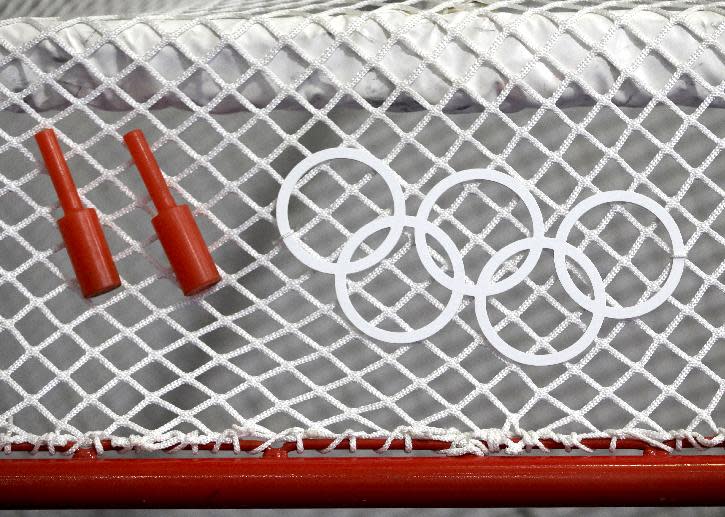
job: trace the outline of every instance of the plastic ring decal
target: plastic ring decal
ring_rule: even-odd
[[[482,270],[478,280],[479,294],[475,299],[475,311],[478,323],[485,337],[500,353],[517,362],[529,365],[551,365],[567,361],[583,352],[596,338],[604,319],[604,311],[606,306],[605,287],[602,279],[592,261],[578,249],[569,244],[555,239],[545,238],[536,243],[531,237],[511,243],[492,256]],[[495,273],[503,263],[515,254],[534,247],[551,249],[563,256],[569,256],[584,270],[592,286],[594,298],[590,302],[592,316],[588,326],[583,335],[574,343],[565,349],[549,354],[535,354],[518,350],[507,343],[500,337],[491,324],[487,313],[486,300],[487,294],[486,289]]]
[[[544,235],[544,225],[541,211],[532,194],[526,189],[524,184],[505,174],[489,169],[471,169],[456,173],[444,179],[435,185],[423,200],[418,210],[417,217],[427,221],[433,206],[443,193],[452,187],[458,184],[476,181],[491,181],[504,186],[515,192],[524,203],[529,212],[533,226],[532,237],[541,239]],[[435,280],[452,290],[462,292],[466,295],[476,296],[476,284],[466,277],[457,281],[453,279],[444,272],[434,263],[427,245],[424,232],[416,228],[415,235],[416,246],[422,263],[426,270]],[[505,291],[516,285],[533,271],[539,259],[541,248],[532,247],[520,267],[513,273],[502,280],[489,285],[489,294],[497,294]]]
[[[299,237],[291,230],[288,215],[291,194],[297,183],[305,174],[315,167],[327,161],[338,159],[346,159],[361,162],[377,172],[389,187],[393,201],[393,218],[388,235],[375,251],[362,259],[348,263],[345,267],[347,273],[355,273],[366,269],[378,263],[390,253],[401,236],[404,224],[405,210],[405,201],[402,190],[393,171],[389,166],[366,151],[349,148],[331,148],[312,154],[296,165],[283,182],[277,198],[276,211],[278,229],[287,247],[296,258],[312,269],[333,275],[337,270],[335,264],[316,254],[309,253],[303,246]]]
[[[636,204],[646,209],[655,215],[662,223],[670,238],[672,246],[672,266],[667,279],[657,292],[648,299],[633,306],[625,307],[617,307],[607,306],[605,310],[605,316],[614,319],[627,319],[641,316],[653,310],[662,304],[672,294],[679,282],[683,273],[685,261],[685,249],[680,231],[672,216],[660,205],[649,198],[637,193],[628,191],[610,191],[596,194],[574,206],[564,218],[558,229],[556,238],[562,242],[566,241],[572,228],[582,215],[591,209],[602,204],[615,202]],[[583,295],[573,282],[564,264],[564,255],[555,251],[555,266],[557,275],[565,290],[575,301],[587,310],[591,310],[592,300]]]
[[[440,330],[455,316],[461,305],[463,294],[457,291],[453,291],[449,300],[441,314],[423,327],[410,331],[389,331],[376,327],[364,320],[354,308],[351,302],[347,285],[346,270],[353,253],[365,239],[377,231],[392,226],[394,217],[385,217],[371,221],[354,233],[344,246],[338,260],[339,269],[335,274],[335,286],[337,298],[344,313],[351,322],[360,330],[371,337],[386,342],[399,344],[408,343],[424,340]],[[407,216],[405,220],[405,225],[419,231],[429,234],[441,244],[452,264],[455,280],[464,277],[464,266],[461,256],[452,240],[438,227],[427,221],[421,220],[415,217]]]

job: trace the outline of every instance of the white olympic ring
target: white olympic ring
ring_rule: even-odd
[[[391,226],[393,217],[384,217],[369,222],[352,235],[343,247],[338,260],[342,267],[335,275],[335,286],[337,297],[343,312],[354,325],[371,337],[386,342],[400,344],[424,340],[440,330],[453,318],[460,308],[463,296],[463,292],[452,290],[449,301],[439,316],[423,327],[412,331],[393,332],[378,328],[365,321],[354,308],[349,296],[345,267],[349,262],[354,252],[365,239],[374,233],[384,228]],[[436,239],[441,245],[451,261],[455,280],[465,275],[463,261],[458,249],[450,238],[438,227],[427,221],[406,215],[404,225],[414,228],[416,232],[427,233]]]
[[[433,206],[443,193],[450,188],[458,184],[474,181],[491,181],[505,186],[516,193],[528,209],[532,222],[533,229],[532,236],[536,238],[543,238],[545,230],[541,211],[532,194],[519,182],[512,177],[490,169],[471,169],[459,172],[444,179],[435,185],[422,201],[417,214],[418,218],[427,221]],[[442,285],[452,290],[459,290],[466,295],[473,296],[477,295],[476,284],[464,276],[463,280],[457,282],[447,275],[434,263],[426,242],[424,233],[416,227],[415,236],[416,248],[422,263],[429,274]],[[541,251],[541,247],[530,250],[524,262],[517,271],[504,279],[489,286],[489,294],[498,294],[512,288],[532,272],[539,259]]]
[[[672,216],[660,205],[643,195],[628,191],[609,191],[596,194],[574,206],[562,221],[556,235],[556,239],[565,242],[572,228],[582,215],[591,209],[604,203],[617,202],[624,202],[637,204],[654,214],[662,223],[670,238],[672,246],[672,265],[668,278],[656,293],[645,301],[630,307],[619,307],[605,306],[604,315],[609,318],[616,319],[627,319],[641,316],[651,311],[663,303],[674,291],[680,280],[684,269],[685,257],[685,249],[680,231]],[[587,310],[591,308],[592,300],[583,294],[572,281],[564,262],[564,255],[555,250],[554,258],[557,275],[565,290],[576,302]]]
[[[543,238],[537,242],[532,238],[526,238],[509,244],[493,255],[481,271],[477,285],[480,294],[475,297],[475,311],[478,323],[484,335],[497,350],[506,356],[520,363],[530,365],[550,365],[567,361],[584,351],[596,338],[604,319],[604,310],[606,306],[606,296],[604,283],[595,266],[583,252],[567,243],[563,243],[557,239]],[[530,247],[547,248],[569,256],[584,270],[592,285],[594,300],[589,299],[591,307],[592,318],[584,334],[574,343],[565,349],[549,354],[535,354],[520,351],[504,341],[491,325],[486,308],[486,298],[492,277],[499,268],[508,258]]]
[[[320,151],[307,157],[295,166],[283,182],[277,197],[277,220],[278,228],[287,247],[302,263],[315,270],[329,274],[333,274],[339,270],[340,266],[317,255],[312,255],[305,250],[300,239],[295,235],[290,226],[288,216],[289,204],[292,191],[299,180],[311,169],[325,162],[337,159],[346,159],[364,163],[379,174],[389,187],[393,200],[393,220],[391,224],[389,233],[380,246],[374,252],[360,260],[348,262],[346,273],[355,273],[366,269],[383,260],[392,250],[402,234],[405,214],[405,201],[402,190],[396,179],[395,174],[389,166],[366,151],[348,148],[333,148]]]
[[[471,169],[453,174],[435,185],[423,200],[416,216],[405,215],[405,199],[395,175],[389,166],[366,151],[348,148],[333,148],[314,153],[297,164],[283,182],[277,200],[277,224],[283,240],[292,254],[305,264],[318,271],[334,275],[336,294],[343,312],[355,327],[374,339],[399,344],[424,340],[441,329],[455,317],[464,295],[473,296],[476,317],[484,335],[496,350],[510,359],[527,365],[550,365],[570,360],[582,352],[594,342],[605,317],[620,319],[637,317],[652,311],[672,295],[684,271],[685,249],[680,231],[671,215],[660,205],[643,195],[628,191],[614,191],[598,193],[574,206],[564,218],[554,238],[547,238],[539,205],[524,183],[502,173],[488,169]],[[672,266],[667,279],[661,288],[648,299],[631,307],[614,307],[607,304],[605,285],[596,267],[583,252],[565,241],[571,230],[582,215],[594,207],[612,202],[637,204],[654,214],[664,225],[672,244]],[[333,159],[348,159],[364,163],[377,172],[387,184],[393,198],[393,214],[375,219],[354,232],[342,248],[336,261],[330,261],[306,249],[290,226],[288,216],[290,197],[298,181],[312,168]],[[592,315],[584,334],[574,343],[563,350],[547,354],[537,354],[519,351],[504,341],[493,328],[487,315],[486,298],[513,288],[532,272],[544,248],[554,251],[555,270],[564,289],[571,298]],[[362,318],[352,305],[347,284],[347,275],[365,270],[383,261],[394,248],[406,226],[414,229],[416,248],[425,269],[437,282],[451,290],[451,297],[440,315],[422,328],[395,332],[378,328]],[[532,223],[532,236],[510,244],[495,253],[484,266],[475,285],[466,275],[461,254],[451,239],[428,219],[433,207],[442,194],[452,186],[473,181],[492,181],[513,190],[528,209]],[[593,298],[584,295],[572,281],[565,262],[567,255],[582,268],[591,283]],[[426,241],[426,235],[432,236],[443,248],[451,263],[453,276],[446,274],[433,260]],[[355,251],[371,234],[387,228],[388,233],[381,245],[368,256],[352,261]],[[502,280],[495,281],[494,276],[501,266],[514,255],[525,250],[529,253],[519,268]]]

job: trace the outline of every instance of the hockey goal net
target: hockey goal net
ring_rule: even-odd
[[[457,1],[225,1],[209,2],[8,2],[0,13],[0,448],[54,453],[220,449],[258,453],[279,448],[356,449],[361,442],[381,453],[427,445],[446,455],[520,454],[530,450],[617,448],[624,442],[667,452],[722,446],[724,417],[725,225],[725,117],[725,11],[719,2]],[[683,242],[679,250],[662,218],[639,204],[614,200],[582,212],[566,239],[597,268],[606,292],[607,314],[622,313],[667,290],[651,312],[602,318],[587,348],[563,362],[537,366],[510,359],[482,333],[475,300],[465,295],[441,329],[412,343],[392,344],[361,331],[341,308],[334,276],[309,267],[293,254],[279,230],[276,201],[284,179],[304,158],[337,146],[365,150],[392,170],[408,215],[414,215],[434,185],[463,170],[482,168],[497,170],[526,188],[539,208],[543,232],[552,240],[572,208],[597,194],[625,191],[650,199],[669,215]],[[395,197],[381,175],[362,163],[337,158],[315,166],[294,187],[288,210],[291,229],[303,250],[331,262],[363,225],[392,214]],[[493,181],[451,185],[431,206],[428,221],[445,233],[460,255],[452,258],[441,240],[428,238],[428,256],[444,274],[462,259],[466,277],[475,280],[496,251],[532,236],[535,219],[519,193]],[[483,301],[492,330],[515,351],[540,357],[563,350],[584,336],[596,318],[562,282],[551,250],[545,249],[525,279]],[[350,300],[360,318],[391,335],[424,327],[444,313],[453,294],[424,268],[413,229],[407,226],[385,259],[345,277]],[[222,275],[222,282],[197,296],[183,297],[149,222],[154,209],[121,138],[134,127],[144,130],[177,200],[190,205]],[[97,209],[124,284],[120,289],[90,300],[82,298],[54,220],[62,214],[32,136],[46,126],[56,130],[85,204]],[[586,298],[596,290],[578,255],[568,255],[569,282]],[[513,252],[494,274],[514,276],[532,250]],[[382,243],[387,229],[369,234],[352,254],[359,261]]]

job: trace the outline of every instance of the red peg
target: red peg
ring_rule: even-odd
[[[152,222],[164,250],[185,295],[193,295],[219,282],[220,276],[191,212],[187,205],[176,205],[145,137],[141,130],[135,129],[124,135],[124,139],[147,189],[158,212]]]
[[[58,225],[83,295],[89,297],[100,295],[121,286],[121,281],[95,210],[83,206],[54,131],[49,128],[36,133],[35,137],[64,212],[64,216],[58,220]]]

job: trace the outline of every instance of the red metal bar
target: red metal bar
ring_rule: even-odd
[[[412,450],[440,451],[450,448],[450,442],[428,439],[413,439]],[[653,449],[651,445],[643,441],[631,438],[617,439],[617,450],[648,450]],[[356,449],[374,450],[379,449],[385,444],[385,439],[371,439],[363,438],[356,440]],[[331,444],[332,440],[328,439],[303,439],[304,450],[318,450],[325,449]],[[611,441],[607,438],[583,439],[582,444],[592,449],[599,450],[608,449]],[[234,448],[231,443],[220,444],[208,443],[198,445],[198,449],[202,451],[211,451],[216,449],[228,452]],[[249,452],[266,443],[259,440],[239,440],[240,451]],[[36,450],[35,446],[30,443],[19,443],[12,446],[12,450],[18,452],[28,452]],[[548,439],[544,439],[541,444],[550,449],[565,449],[564,444]],[[401,439],[395,439],[389,444],[388,449],[393,450],[405,450],[405,441]],[[121,447],[113,447],[110,440],[101,440],[101,445],[105,451],[121,450]],[[345,438],[334,448],[339,449],[350,449],[349,441]],[[55,451],[64,452],[73,447],[72,442],[62,446],[56,446]],[[281,448],[288,451],[296,450],[296,444],[291,442],[283,444]],[[681,448],[688,449],[695,447],[689,442],[685,440],[681,444]],[[674,440],[663,442],[670,447],[676,446]],[[36,448],[40,451],[48,451],[47,445]],[[513,442],[517,442],[520,440],[514,437]],[[192,446],[188,446],[184,449],[189,450]],[[170,446],[166,451],[174,447]]]
[[[590,456],[442,457],[438,458],[352,457],[286,458],[282,449],[279,453],[258,458],[140,459],[13,459],[0,461],[0,505],[7,507],[212,507],[479,506],[691,505],[725,504],[725,456]]]

